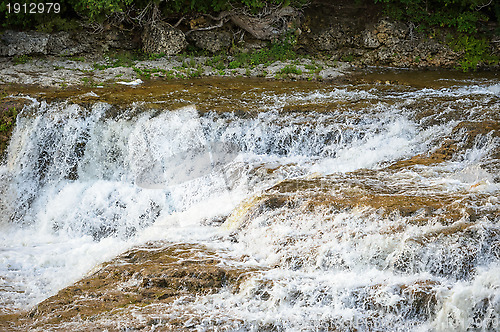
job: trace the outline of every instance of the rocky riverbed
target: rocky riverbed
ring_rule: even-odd
[[[332,82],[225,78],[178,80],[149,80],[135,87],[111,83],[108,87],[70,86],[65,89],[10,85],[6,93],[25,102],[0,171],[1,247],[0,254],[0,329],[16,331],[123,330],[163,331],[206,330],[432,330],[439,331],[480,329],[493,330],[498,328],[499,198],[499,80],[495,73],[420,72],[422,71],[374,71]]]

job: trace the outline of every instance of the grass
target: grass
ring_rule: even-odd
[[[281,74],[288,75],[293,74],[300,75],[302,74],[302,70],[293,65],[286,65],[285,67],[281,69],[279,73]]]
[[[257,50],[251,52],[235,51],[230,55],[223,53],[206,60],[205,65],[220,71],[220,70],[227,69],[248,68],[253,69],[260,65],[268,66],[277,61],[282,61],[297,60],[298,56],[293,49],[293,43],[288,38],[283,41],[271,43],[268,47]]]
[[[276,72],[275,78],[281,79],[279,78],[293,78],[295,74],[296,75],[300,75],[302,74],[302,70],[294,65],[286,65],[285,67],[281,69],[277,74]]]
[[[343,61],[348,62],[352,62],[356,59],[355,58],[354,54],[346,54],[348,55],[344,55],[342,58]]]
[[[136,66],[137,61],[150,60],[155,60],[164,57],[166,54],[146,54],[142,52],[121,52],[109,53],[105,62],[95,63],[93,65],[94,70],[104,70],[109,68],[122,67],[131,67],[140,78],[149,79],[156,77],[163,77],[167,79],[178,78],[194,78],[203,76],[206,67],[211,67],[212,71],[217,75],[223,76],[229,73],[236,73],[236,69],[245,69],[245,76],[252,76],[254,68],[268,66],[278,61],[293,61],[294,64],[299,65],[301,60],[294,50],[295,36],[291,35],[286,37],[280,41],[270,43],[268,46],[261,49],[248,52],[238,50],[235,45],[229,53],[224,52],[211,57],[207,58],[203,64],[197,63],[194,57],[204,56],[208,55],[206,51],[190,46],[182,53],[176,57],[182,64],[168,71],[160,68],[140,68]],[[288,65],[279,72],[277,76],[288,77],[294,74],[300,75],[303,72],[294,65]],[[314,63],[306,66],[308,73],[319,73],[323,67]],[[263,72],[260,76],[264,77],[267,76],[267,72]]]
[[[144,60],[146,56],[144,53],[140,52],[120,51],[122,52],[114,52],[107,54],[105,63],[94,63],[92,68],[99,70],[104,70],[109,68],[124,67],[130,67],[134,66],[137,61]],[[153,56],[155,55],[149,55],[148,58]]]
[[[16,65],[20,64],[24,64],[32,60],[32,57],[27,55],[23,55],[19,56],[15,56],[13,59],[14,64]]]
[[[73,56],[68,58],[70,59],[68,60],[80,62],[84,62],[85,60],[85,58],[80,56],[81,57]]]
[[[206,70],[220,76],[224,76],[231,72],[234,76],[238,71],[248,77],[256,74],[260,77],[268,77],[268,72],[261,69],[278,61],[293,63],[286,66],[276,73],[275,78],[293,78],[297,75],[308,74],[309,79],[317,78],[324,66],[316,64],[314,60],[299,68],[303,59],[294,52],[294,35],[281,41],[271,43],[266,47],[248,52],[239,50],[234,45],[228,54],[224,52],[207,58],[202,64],[194,57],[207,56],[205,51],[191,47],[177,56],[177,61],[181,62],[171,70],[167,70],[159,68],[144,68],[136,66],[138,61],[160,59],[166,54],[145,54],[141,52],[131,52],[109,53],[105,62],[93,64],[94,69],[101,70],[117,67],[131,67],[138,76],[143,79],[161,78],[172,79],[198,78],[203,76]]]

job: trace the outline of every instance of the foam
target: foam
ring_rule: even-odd
[[[136,112],[133,105],[127,117],[108,118],[109,105],[100,103],[87,107],[72,104],[36,102],[22,112],[10,144],[7,162],[1,165],[0,278],[1,308],[30,308],[126,249],[153,240],[203,244],[242,259],[241,265],[265,268],[248,278],[236,292],[226,289],[217,294],[197,298],[194,302],[167,307],[173,315],[192,312],[208,319],[195,324],[200,329],[216,326],[247,330],[273,326],[287,330],[367,328],[376,324],[381,330],[445,330],[450,326],[460,329],[449,317],[468,322],[474,313],[467,301],[478,305],[486,298],[496,304],[498,266],[491,241],[496,240],[498,228],[486,213],[471,226],[466,216],[457,222],[475,236],[436,236],[447,227],[434,220],[419,224],[409,217],[395,213],[388,215],[364,207],[342,210],[329,209],[304,214],[286,206],[264,212],[230,230],[219,225],[240,206],[283,179],[324,177],[332,174],[358,176],[351,172],[366,169],[374,171],[387,188],[405,188],[405,195],[456,195],[471,201],[471,207],[482,213],[498,210],[498,187],[492,170],[485,166],[499,142],[492,135],[447,162],[433,165],[416,165],[398,170],[385,169],[388,164],[436,149],[459,121],[469,120],[470,108],[459,118],[446,122],[441,109],[453,111],[474,104],[476,114],[498,96],[498,86],[473,83],[440,89],[414,89],[404,92],[348,87],[301,91],[253,93],[259,112],[242,117],[232,113],[199,115],[195,105],[171,110],[165,102],[163,111]],[[402,285],[431,292],[435,295],[436,316],[412,312],[416,300],[401,293]],[[282,108],[290,103],[314,105],[334,101],[343,106],[326,112],[285,112]],[[438,105],[426,119],[417,121],[412,107],[423,98]],[[478,251],[477,261],[470,261],[463,245]],[[484,318],[485,325],[498,318],[498,310],[492,305],[492,316]],[[464,261],[475,265],[468,273]],[[38,116],[22,116],[33,111]]]

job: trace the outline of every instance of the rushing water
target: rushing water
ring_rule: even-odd
[[[117,107],[109,101],[44,101],[39,98],[21,112],[5,161],[0,168],[0,311],[4,313],[27,309],[79,279],[99,264],[132,247],[152,240],[204,244],[245,265],[261,268],[235,290],[229,289],[185,303],[179,302],[154,309],[156,315],[184,317],[191,328],[238,330],[437,330],[498,330],[500,326],[500,161],[500,83],[496,77],[416,77],[401,82],[402,73],[393,80],[348,84],[243,82],[225,81],[176,89],[158,85],[151,94],[146,86],[135,102]]]

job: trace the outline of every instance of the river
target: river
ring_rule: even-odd
[[[36,93],[29,96],[30,103],[20,113],[5,160],[0,167],[0,315],[26,311],[100,268],[101,264],[130,249],[159,243],[206,248],[217,255],[220,265],[250,270],[236,287],[222,287],[215,292],[127,309],[112,319],[100,316],[52,328],[56,330],[93,329],[127,330],[139,321],[149,321],[140,329],[162,331],[162,318],[182,320],[182,329],[238,331],[497,331],[500,327],[500,79],[496,73],[418,72],[374,69],[337,83],[268,81],[255,79],[209,79],[147,83],[141,86]]]

